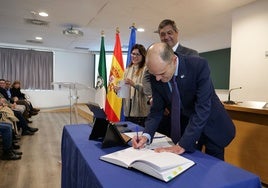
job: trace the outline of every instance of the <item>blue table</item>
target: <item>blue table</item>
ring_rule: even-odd
[[[89,135],[92,129],[89,125],[65,125],[62,136],[62,146],[61,150],[62,160],[62,177],[61,188],[88,188],[93,187],[116,188],[157,188],[166,187],[197,188],[215,188],[219,187],[232,188],[260,188],[261,185],[259,177],[253,174],[212,157],[197,151],[190,154],[184,154],[183,156],[192,160],[197,164],[168,183],[166,183],[147,175],[133,169],[127,169],[99,160],[100,156],[123,149],[125,147],[116,147],[101,149],[101,143],[96,141],[88,140]]]

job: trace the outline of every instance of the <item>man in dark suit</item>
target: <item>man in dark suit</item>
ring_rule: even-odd
[[[155,43],[148,50],[146,58],[146,64],[151,75],[150,77],[153,99],[151,110],[145,123],[145,129],[142,136],[138,140],[134,137],[132,141],[134,148],[141,148],[145,146],[145,144],[151,142],[162,118],[165,107],[170,111],[171,107],[171,92],[170,81],[173,76],[176,76],[176,81],[180,95],[181,107],[180,112],[181,138],[174,146],[170,147],[156,149],[157,152],[167,151],[179,154],[186,152],[192,152],[205,146],[205,152],[222,160],[224,160],[224,148],[231,142],[235,135],[235,128],[233,123],[216,94],[210,77],[210,72],[207,61],[201,57],[191,56],[175,55],[172,49],[167,43]]]
[[[158,27],[158,32],[161,42],[164,42],[168,44],[173,50],[175,52],[178,54],[195,56],[199,56],[198,52],[196,50],[182,46],[179,42],[179,31],[174,21],[169,19],[164,19],[166,20],[161,21]],[[151,90],[150,83],[149,79],[150,75],[148,71],[146,71],[144,76],[143,83],[144,91],[147,96],[148,96],[149,100],[151,99]]]
[[[199,56],[198,52],[196,50],[185,47],[180,44],[179,39],[179,31],[174,21],[169,19],[164,19],[166,20],[161,21],[158,27],[158,32],[161,42],[167,43],[173,50],[175,52],[178,54],[189,56]],[[143,86],[144,92],[148,98],[148,104],[151,104],[153,100],[152,97],[151,85],[150,80],[150,75],[148,71],[148,69],[145,73],[143,80]],[[163,134],[167,134],[171,131],[165,128],[170,125],[169,110],[165,108],[164,115],[157,131]]]
[[[195,56],[199,56],[198,52],[195,50],[182,46],[179,42],[179,31],[174,21],[169,19],[164,19],[166,20],[161,21],[158,27],[158,31],[161,42],[167,43],[173,50],[175,52],[178,54]]]

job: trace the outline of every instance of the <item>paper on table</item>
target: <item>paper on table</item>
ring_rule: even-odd
[[[130,98],[130,85],[125,83],[125,80],[121,80],[119,83],[119,86],[120,88],[117,93],[117,96],[121,98]]]

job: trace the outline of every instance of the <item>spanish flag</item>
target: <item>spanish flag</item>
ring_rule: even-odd
[[[119,30],[117,27],[115,45],[113,55],[111,68],[109,78],[109,82],[107,88],[107,94],[105,106],[105,112],[107,116],[107,119],[112,122],[116,122],[120,121],[121,112],[122,106],[122,98],[117,97],[116,93],[114,91],[114,86],[116,86],[121,79],[122,81],[124,74],[124,67],[122,53],[120,39],[119,34]]]

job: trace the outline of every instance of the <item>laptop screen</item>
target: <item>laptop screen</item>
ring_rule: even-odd
[[[90,140],[94,140],[103,139],[105,135],[108,125],[109,121],[107,120],[106,119],[106,115],[104,111],[98,104],[94,103],[88,103],[87,105],[89,109],[93,112],[94,115],[93,128],[89,137]]]
[[[103,109],[101,108],[100,107],[98,104],[94,103],[88,103],[87,105],[89,109],[93,112],[95,118],[101,118],[106,119],[106,115]]]

